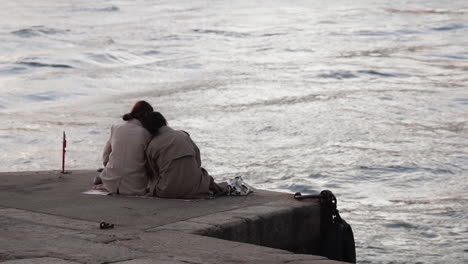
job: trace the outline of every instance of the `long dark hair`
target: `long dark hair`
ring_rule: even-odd
[[[131,111],[131,112],[126,114],[122,117],[124,121],[128,121],[133,119],[137,119],[141,121],[144,118],[153,112],[153,108],[148,102],[144,101],[140,101],[136,102]]]
[[[151,113],[141,120],[143,125],[152,135],[156,135],[161,127],[166,126],[167,126],[167,122],[164,116],[159,112],[153,112]]]

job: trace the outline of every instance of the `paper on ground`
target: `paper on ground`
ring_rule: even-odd
[[[110,192],[102,190],[97,190],[91,189],[93,190],[89,190],[82,193],[85,194],[100,195],[109,195],[110,193]]]

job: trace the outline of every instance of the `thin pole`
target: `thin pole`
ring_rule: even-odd
[[[62,173],[65,173],[65,158],[66,148],[67,144],[65,131],[63,131],[63,140],[62,157]]]

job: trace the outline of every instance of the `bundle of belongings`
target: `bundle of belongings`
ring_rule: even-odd
[[[239,176],[229,180],[227,182],[228,186],[228,190],[227,195],[232,196],[245,196],[249,194],[254,192],[254,188],[249,185],[243,181],[242,177]]]

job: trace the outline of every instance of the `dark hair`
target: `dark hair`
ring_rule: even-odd
[[[131,111],[131,112],[126,114],[122,117],[124,121],[128,121],[133,119],[137,119],[140,120],[147,116],[151,113],[153,112],[153,108],[148,102],[144,101],[139,101],[137,102],[136,102]]]
[[[164,116],[159,112],[153,112],[149,114],[149,115],[142,119],[142,123],[145,128],[153,135],[157,134],[159,129],[164,126],[167,126],[167,122]]]

